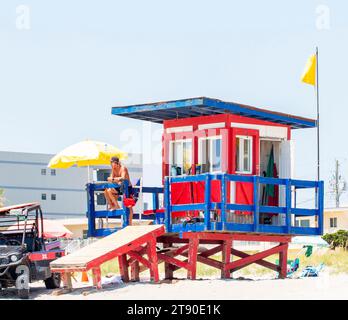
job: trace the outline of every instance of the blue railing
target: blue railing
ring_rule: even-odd
[[[323,231],[324,187],[323,181],[311,181],[287,179],[271,178],[256,176],[247,176],[224,174],[208,174],[203,174],[190,176],[170,177],[165,177],[164,193],[165,221],[167,232],[200,231],[227,231],[282,234],[311,235],[321,235]],[[200,203],[180,204],[171,204],[171,185],[184,182],[191,183],[204,182],[204,202]],[[232,182],[252,183],[253,187],[253,204],[248,205],[244,204],[231,203],[228,201],[227,186]],[[282,191],[284,193],[285,206],[269,206],[260,204],[260,196],[259,191],[261,185],[274,185],[283,186]],[[298,189],[316,189],[316,205],[314,209],[298,208],[292,199],[292,192]],[[196,219],[191,223],[174,221],[172,213],[181,211],[201,212],[201,219]],[[314,216],[316,221],[316,227],[301,227],[292,225],[292,216],[296,217],[301,216]],[[271,214],[277,216],[281,215],[286,219],[281,224],[276,225],[260,223],[260,214]],[[211,183],[214,179],[220,181],[221,202],[211,202]],[[235,211],[246,212],[251,213],[252,219],[242,222],[236,222],[227,217],[235,214]],[[213,210],[218,210],[220,214],[216,215],[218,219],[212,219],[211,214]],[[250,215],[246,215],[243,217],[250,217]]]
[[[142,193],[152,193],[152,215],[141,217],[145,218],[155,219],[155,223],[164,223],[168,232],[199,231],[227,231],[282,234],[311,235],[321,235],[323,232],[324,186],[323,182],[287,179],[269,178],[254,176],[247,176],[224,174],[202,174],[190,176],[170,177],[165,178],[164,188],[158,187],[141,187]],[[119,189],[121,185],[108,183],[88,183],[87,187],[88,199],[88,237],[99,237],[108,235],[127,226],[129,219],[129,209],[122,204],[122,208],[114,211],[102,210],[96,210],[95,192],[103,192],[107,188]],[[201,203],[171,204],[171,185],[184,182],[189,183],[204,182],[204,201]],[[239,204],[228,201],[228,185],[232,182],[253,184],[253,204]],[[277,185],[282,187],[284,206],[270,206],[260,204],[260,189],[261,185]],[[297,208],[296,201],[292,201],[292,193],[299,189],[316,189],[316,208]],[[173,213],[182,211],[191,212],[200,212],[201,218],[192,222],[178,221],[173,217]],[[292,216],[299,217],[315,217],[317,227],[301,227],[292,225]],[[99,218],[113,219],[122,217],[122,223],[120,228],[97,227],[96,223]],[[271,214],[277,216],[283,215],[283,223],[274,225],[261,223],[260,218],[263,214]],[[219,192],[221,201],[217,202],[211,201],[211,192]],[[164,214],[160,212],[159,195],[164,193]],[[220,181],[219,190],[212,190],[211,183],[214,179]],[[236,219],[230,219],[236,216],[235,211],[252,213],[249,215],[238,215]],[[123,196],[129,197],[126,181]],[[211,213],[215,211],[220,213],[213,218]],[[239,221],[244,217],[247,221]]]
[[[115,232],[129,225],[129,208],[125,207],[122,200],[122,206],[119,210],[107,211],[105,205],[105,210],[96,210],[96,201],[95,194],[103,191],[108,188],[114,188],[118,190],[122,187],[120,184],[101,182],[103,183],[90,183],[86,185],[87,195],[87,207],[88,229],[87,237],[103,237]],[[163,193],[163,188],[153,187],[142,187],[141,190],[142,193],[151,193],[152,195],[153,206],[154,212],[159,209],[159,194]],[[116,228],[103,227],[97,226],[99,219],[107,219],[108,222],[112,223],[112,219],[116,219],[114,218],[123,220],[120,228]],[[147,217],[142,215],[142,219],[151,219],[155,217],[157,223],[164,223],[163,218],[164,214],[155,214]],[[124,187],[124,193],[121,197],[129,197],[128,182],[124,181],[123,183]],[[137,218],[138,214],[134,214],[132,218]],[[139,186],[133,186],[133,188],[140,188]]]
[[[122,204],[122,208],[115,210],[111,211],[105,210],[96,210],[95,193],[103,191],[108,188],[114,188],[119,190],[121,186],[120,184],[102,183],[90,183],[86,185],[87,195],[87,206],[88,230],[87,237],[100,237],[108,235],[120,229],[120,228],[107,228],[96,226],[96,219],[103,218],[109,219],[110,218],[122,218],[122,229],[128,225],[129,215],[129,209]],[[125,192],[124,196],[128,197],[128,185],[127,181],[124,182],[125,188]]]

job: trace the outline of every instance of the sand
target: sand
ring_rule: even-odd
[[[31,284],[31,299],[39,300],[52,299],[61,299],[65,300],[78,299],[94,300],[105,299],[114,299],[118,300],[127,299],[148,299],[152,300],[163,299],[167,300],[192,299],[207,299],[211,300],[222,299],[238,299],[247,300],[260,299],[264,300],[295,299],[348,299],[348,275],[332,275],[322,272],[320,276],[316,278],[294,279],[273,279],[267,278],[249,279],[251,278],[225,280],[215,279],[208,279],[191,281],[189,280],[175,280],[171,283],[151,284],[148,279],[144,279],[139,283],[132,283],[124,284],[119,282],[105,285],[103,289],[98,291],[89,285],[76,282],[73,283],[74,291],[70,293],[55,296],[54,291],[45,289],[42,282]],[[8,290],[0,296],[3,299],[16,299],[15,290]]]

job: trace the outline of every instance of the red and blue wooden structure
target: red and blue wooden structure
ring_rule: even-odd
[[[157,252],[159,262],[165,262],[166,277],[172,277],[174,271],[180,268],[186,268],[189,278],[195,279],[197,261],[221,270],[222,277],[230,277],[231,273],[250,264],[255,263],[279,272],[280,277],[285,277],[288,245],[293,235],[321,235],[323,231],[324,185],[322,181],[295,180],[291,174],[290,165],[292,156],[289,148],[292,130],[316,127],[316,121],[305,118],[215,99],[202,97],[196,98],[112,108],[112,114],[125,117],[162,124],[164,129],[162,151],[163,188],[142,188],[143,192],[153,193],[153,209],[149,213],[153,213],[154,220],[164,222],[167,232],[156,240],[163,245],[163,250]],[[89,236],[102,236],[117,230],[95,230],[95,219],[99,217],[124,217],[123,227],[127,225],[128,209],[124,208],[113,212],[95,212],[93,192],[110,186],[110,184],[88,184],[89,200],[88,212],[89,222]],[[255,241],[280,243],[274,247],[252,255],[236,250],[233,245],[234,241]],[[296,192],[302,189],[314,189],[316,197],[315,205],[311,208],[299,208],[296,202]],[[271,146],[275,151],[274,176],[264,176],[266,161]],[[301,216],[315,217],[316,224],[311,227],[302,227],[295,225],[296,217]],[[277,192],[272,201],[264,201],[263,191],[265,186],[274,188]],[[279,254],[279,265],[273,264],[263,259],[274,254]],[[198,250],[199,244],[211,244],[212,248],[202,252]],[[163,192],[164,208],[159,208],[158,195]],[[221,262],[211,258],[221,251]],[[178,156],[184,159],[181,164],[173,163]],[[143,269],[135,266],[131,269],[139,273]],[[238,256],[240,260],[232,261],[231,256]],[[214,139],[214,143],[203,142],[207,139]],[[174,145],[178,141],[177,155]],[[180,247],[172,246],[181,243]],[[278,168],[281,173],[277,176]],[[179,255],[185,259],[178,259]]]

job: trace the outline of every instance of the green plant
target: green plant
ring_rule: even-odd
[[[337,232],[329,234],[325,234],[322,238],[329,243],[331,248],[334,249],[337,247],[340,247],[347,251],[348,247],[348,231],[344,230],[338,230]]]

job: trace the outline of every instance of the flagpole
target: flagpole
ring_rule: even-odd
[[[316,92],[317,112],[317,179],[319,182],[320,178],[320,116],[319,97],[319,76],[318,69],[319,63],[318,65],[319,60],[318,47],[316,47]]]
[[[320,116],[319,97],[319,80],[318,65],[319,67],[318,60],[319,56],[318,51],[318,47],[316,47],[316,77],[315,81],[316,87],[316,94],[317,114],[317,180],[319,183],[320,179]],[[319,198],[318,187],[316,187],[315,190],[315,196],[316,208],[319,208]],[[316,221],[318,217],[316,215]]]

